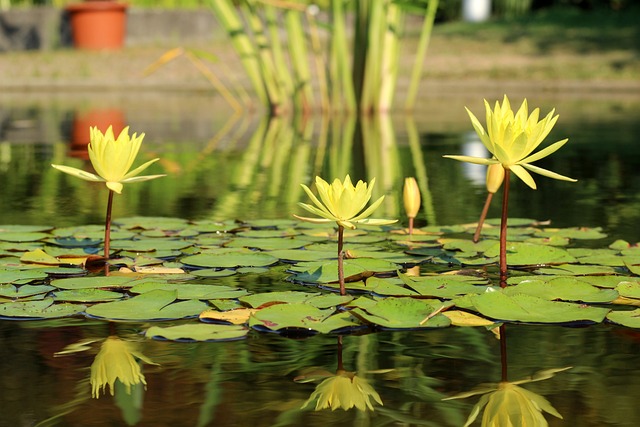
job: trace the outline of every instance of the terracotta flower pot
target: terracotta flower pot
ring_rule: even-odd
[[[72,4],[65,8],[68,14],[71,25],[74,46],[77,48],[95,50],[109,49],[114,50],[121,48],[124,44],[126,29],[126,12],[128,5],[115,1],[104,0],[100,1],[87,1],[82,3]]]
[[[104,133],[111,125],[116,138],[125,127],[125,118],[124,114],[120,109],[114,108],[106,108],[102,109],[93,109],[82,113],[77,112],[74,117],[68,156],[88,159],[87,147],[90,141],[90,134],[89,127],[94,126]]]

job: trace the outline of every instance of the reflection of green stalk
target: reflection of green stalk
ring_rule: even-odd
[[[427,172],[421,149],[418,130],[413,117],[407,116],[406,124],[407,134],[417,182],[421,192],[422,208],[425,213],[426,218],[429,225],[436,225],[436,215],[432,196],[429,187],[429,181]]]
[[[109,260],[110,254],[110,241],[111,223],[112,207],[113,203],[114,191],[113,190],[109,190],[106,218],[105,221],[105,226],[104,249],[104,257]]]
[[[383,19],[384,11],[389,2],[388,0],[370,1],[370,12],[368,16],[368,36],[367,45],[368,47],[365,62],[365,67],[362,94],[360,101],[360,108],[362,113],[370,113],[375,109],[376,102],[379,97],[380,81],[380,67],[382,55],[381,51],[384,20]]]
[[[506,244],[507,233],[508,209],[509,183],[510,173],[510,169],[505,169],[503,188],[503,197],[502,210],[500,234],[500,285],[502,288],[506,287],[507,273]]]
[[[438,0],[429,0],[421,32],[416,55],[406,99],[405,105],[405,109],[409,110],[413,110],[414,107],[422,72],[422,68],[427,51],[438,5]]]

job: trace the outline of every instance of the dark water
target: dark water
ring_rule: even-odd
[[[116,110],[133,131],[147,133],[140,158],[161,157],[151,172],[169,174],[166,178],[128,186],[115,202],[114,217],[138,215],[220,219],[284,218],[299,211],[295,203],[306,198],[299,186],[319,175],[329,180],[350,173],[354,178],[377,179],[377,193],[387,195],[381,216],[402,218],[401,184],[405,176],[416,176],[422,188],[424,205],[418,224],[450,224],[475,221],[484,200],[484,171],[441,157],[445,154],[472,153],[479,145],[462,107],[467,106],[482,118],[482,97],[500,98],[492,93],[466,98],[427,98],[411,120],[399,115],[377,120],[266,120],[259,116],[232,117],[217,99],[206,95],[117,96],[97,102],[78,96],[3,96],[0,100],[0,224],[48,224],[56,227],[101,222],[107,198],[102,186],[86,183],[55,171],[48,165],[58,162],[82,168],[86,163],[72,145],[74,121],[91,110]],[[178,343],[143,340],[136,334],[148,325],[112,324],[85,320],[63,320],[52,322],[0,322],[0,426],[43,425],[78,426],[154,426],[393,425],[461,426],[480,396],[447,402],[442,398],[473,389],[477,384],[500,381],[501,370],[499,341],[483,328],[452,328],[430,331],[387,332],[343,338],[341,354],[345,370],[358,372],[379,394],[384,404],[372,412],[299,410],[314,390],[316,384],[293,381],[312,368],[336,371],[340,349],[337,336],[285,337],[252,331],[246,340],[220,343]],[[575,184],[534,176],[539,189],[535,191],[513,181],[510,216],[550,220],[557,226],[603,227],[611,240],[640,241],[640,201],[640,97],[607,98],[526,94],[532,106],[541,106],[543,114],[555,106],[561,116],[548,142],[570,137],[570,143],[537,165],[580,180]],[[608,325],[574,328],[556,326],[508,325],[509,380],[520,380],[540,370],[573,367],[547,380],[524,384],[524,388],[546,397],[565,421],[546,415],[550,425],[583,426],[639,426],[640,336],[634,330]],[[111,335],[138,342],[142,353],[158,365],[143,364],[148,388],[128,394],[91,399],[89,368],[102,340]],[[55,358],[53,354],[83,339],[97,339],[86,352]],[[498,203],[494,202],[489,216],[499,216]]]

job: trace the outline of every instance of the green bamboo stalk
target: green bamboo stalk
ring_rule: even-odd
[[[369,42],[368,24],[370,9],[370,0],[362,0],[355,3],[355,12],[354,16],[355,22],[353,48],[353,54],[352,77],[356,102],[359,108],[361,104],[362,96],[364,90],[365,68]]]
[[[324,65],[324,61],[322,51],[322,47],[318,31],[318,26],[314,15],[311,11],[311,9],[308,9],[306,14],[314,60],[316,67],[317,80],[322,83],[319,84],[321,96],[321,107],[322,111],[327,112],[329,111],[330,103],[330,99],[327,85],[324,83],[327,82],[327,78]]]
[[[282,110],[286,108],[284,104],[283,98],[280,87],[276,78],[277,73],[272,50],[265,33],[263,24],[259,17],[251,0],[248,0],[240,5],[250,28],[253,33],[254,40],[257,50],[261,74],[268,96],[270,111],[276,115],[280,114]]]
[[[394,3],[389,3],[387,10],[383,46],[381,54],[380,73],[380,93],[377,105],[377,112],[388,112],[391,108],[395,91],[398,74],[398,69],[399,49],[402,24],[404,14],[398,5]]]
[[[213,10],[221,24],[225,29],[231,40],[232,45],[238,54],[248,76],[261,103],[268,108],[269,105],[269,99],[262,76],[260,72],[261,67],[258,58],[258,53],[256,49],[244,28],[241,20],[231,0],[209,0],[208,3]]]
[[[382,54],[382,43],[384,34],[385,22],[385,14],[390,0],[377,0],[370,3],[371,8],[368,23],[368,47],[366,57],[362,97],[360,101],[360,108],[361,112],[367,114],[374,111],[379,99],[381,77],[380,66]]]
[[[313,90],[311,84],[311,73],[308,64],[305,43],[305,37],[302,25],[300,12],[290,9],[285,11],[284,15],[288,38],[289,57],[290,57],[294,75],[294,87],[293,94],[296,101],[296,105],[304,111],[308,111],[314,102]]]
[[[346,25],[344,15],[344,0],[332,0],[331,6],[333,21],[332,30],[331,59],[331,66],[332,104],[334,110],[340,110],[339,106],[343,106],[345,111],[352,112],[357,109],[353,80],[350,70],[350,64],[347,38],[345,29]]]
[[[280,27],[278,24],[278,18],[275,7],[269,4],[265,4],[264,9],[267,29],[269,34],[275,67],[277,80],[285,98],[290,99],[293,92],[293,79],[285,58],[284,51],[280,35]],[[294,35],[289,32],[288,37],[290,43]]]
[[[438,6],[438,0],[430,0],[425,11],[425,15],[415,58],[414,66],[413,66],[405,105],[405,109],[409,111],[414,110],[415,102],[417,96],[419,84],[421,80],[424,61],[427,53],[436,13]]]

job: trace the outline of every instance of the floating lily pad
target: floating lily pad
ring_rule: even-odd
[[[234,307],[234,308],[223,311],[214,310],[212,309],[204,311],[199,315],[200,320],[206,322],[222,322],[234,324],[236,325],[248,323],[250,317],[260,309],[245,308],[243,307]],[[215,302],[219,305],[219,301]]]
[[[83,312],[87,308],[83,305],[69,304],[65,303],[59,304],[54,304],[53,298],[47,298],[42,300],[21,302],[15,302],[0,304],[0,317],[6,319],[25,320],[32,319],[50,319],[71,316]]]
[[[59,289],[72,289],[95,288],[121,288],[133,286],[134,277],[114,276],[88,276],[84,277],[76,277],[51,280],[50,284]]]
[[[226,277],[231,276],[236,274],[236,271],[231,269],[224,269],[209,268],[196,270],[190,272],[193,276],[206,278],[221,277]]]
[[[47,285],[24,285],[17,287],[11,284],[0,284],[0,297],[15,299],[19,299],[29,297],[34,295],[45,294],[54,289],[56,289],[51,286]]]
[[[193,324],[186,324],[166,327],[152,326],[145,332],[145,336],[149,338],[160,339],[175,341],[223,341],[236,340],[245,338],[248,332],[247,328],[240,326],[233,325],[201,324],[195,323]]]
[[[42,240],[51,236],[45,233],[39,232],[0,232],[0,241],[11,242],[34,242]]]
[[[141,229],[145,230],[154,229],[168,230],[173,231],[180,230],[188,226],[188,221],[182,218],[162,217],[128,217],[126,218],[118,218],[112,222],[122,228],[131,229]]]
[[[417,276],[410,276],[400,273],[399,277],[407,286],[421,295],[448,299],[467,294],[479,294],[486,291],[487,279],[470,276],[456,275]]]
[[[347,312],[336,312],[331,309],[321,309],[305,303],[294,303],[292,304],[278,304],[267,307],[254,314],[250,319],[249,326],[262,328],[274,331],[281,331],[289,329],[309,331],[314,331],[322,333],[328,333],[357,327],[361,325]]]
[[[192,245],[192,243],[182,240],[158,239],[142,239],[138,240],[114,240],[110,243],[113,250],[122,250],[136,252],[170,251],[183,249]]]
[[[279,303],[302,303],[313,297],[319,296],[321,293],[313,293],[290,291],[283,291],[281,292],[272,292],[255,294],[241,297],[239,301],[255,308],[267,305],[271,305]]]
[[[218,285],[186,284],[165,283],[149,282],[145,282],[134,286],[129,290],[131,293],[140,294],[149,292],[160,289],[167,291],[177,291],[177,299],[184,300],[192,299],[196,300],[225,299],[237,298],[249,294],[244,289]]]
[[[436,310],[443,305],[440,302],[432,303],[428,301],[409,298],[398,298],[391,297],[377,301],[376,305],[371,305],[365,308],[353,308],[352,313],[368,322],[387,328],[394,329],[446,327],[451,324],[450,320],[441,314],[432,315]]]
[[[411,289],[407,288],[402,280],[396,277],[386,278],[379,278],[374,276],[366,279],[364,288],[371,293],[382,296],[419,296],[419,293]]]
[[[571,255],[564,249],[556,247],[522,242],[512,242],[507,244],[507,264],[512,266],[521,265],[540,265],[569,263],[576,262],[576,258]],[[499,255],[499,243],[486,251],[484,255],[488,257],[494,257]]]
[[[304,249],[284,249],[282,250],[275,250],[269,251],[269,254],[284,261],[298,262],[337,259],[337,251],[331,251],[308,250]]]
[[[185,257],[180,260],[183,264],[196,267],[215,268],[231,268],[243,266],[247,266],[260,267],[272,265],[279,261],[277,258],[266,253],[248,251],[246,252],[232,252],[217,254],[204,253]]]
[[[19,270],[10,269],[8,270],[0,270],[0,284],[14,283],[15,284],[23,284],[31,282],[37,280],[41,280],[47,278],[47,274],[43,271],[39,269]]]
[[[627,327],[634,328],[640,328],[640,309],[636,309],[631,311],[614,310],[607,314],[607,319],[613,322]]]
[[[570,228],[554,229],[549,228],[536,232],[536,236],[546,237],[550,237],[554,235],[565,237],[572,239],[602,239],[608,236],[602,232],[602,227],[593,228],[579,227]]]
[[[622,281],[615,288],[618,293],[622,296],[628,298],[640,299],[640,282],[636,281]]]
[[[521,281],[518,285],[506,288],[504,291],[507,295],[513,295],[521,293],[538,297],[548,300],[553,300],[578,301],[594,303],[604,303],[614,301],[618,296],[618,291],[611,289],[600,289],[578,278],[572,276],[570,277],[558,277],[548,281],[537,280]]]
[[[43,225],[8,225],[0,225],[0,233],[25,233],[44,232],[51,231],[54,227]]]
[[[310,243],[309,242],[293,238],[261,238],[239,237],[230,240],[225,246],[239,248],[239,247],[254,248],[267,251],[273,250],[292,249],[300,248]]]
[[[394,272],[399,268],[397,264],[383,260],[367,258],[354,259],[344,260],[344,270],[345,280],[357,281],[370,276],[376,273],[385,273]],[[311,269],[295,275],[293,280],[309,283],[328,283],[338,281],[338,275],[337,262],[327,262],[317,266],[311,265]]]
[[[601,322],[610,310],[605,308],[599,308],[563,302],[550,301],[534,296],[522,294],[508,295],[500,291],[496,291],[470,297],[475,309],[483,315],[496,320],[542,323],[565,323],[581,321]]]
[[[154,290],[136,296],[127,300],[97,304],[90,307],[86,310],[87,314],[93,317],[115,320],[124,320],[135,321],[150,320],[148,321],[161,320],[178,319],[196,316],[208,308],[207,304],[196,300],[191,300],[179,302],[175,302],[177,298],[177,291]]]
[[[588,265],[563,264],[555,266],[548,266],[537,270],[536,272],[541,274],[560,275],[592,275],[615,274],[616,270],[612,267],[608,266]]]
[[[56,301],[73,302],[90,303],[103,302],[117,300],[124,298],[123,294],[119,292],[109,291],[98,289],[92,289],[89,288],[85,289],[76,289],[60,291],[55,292],[54,297]]]

